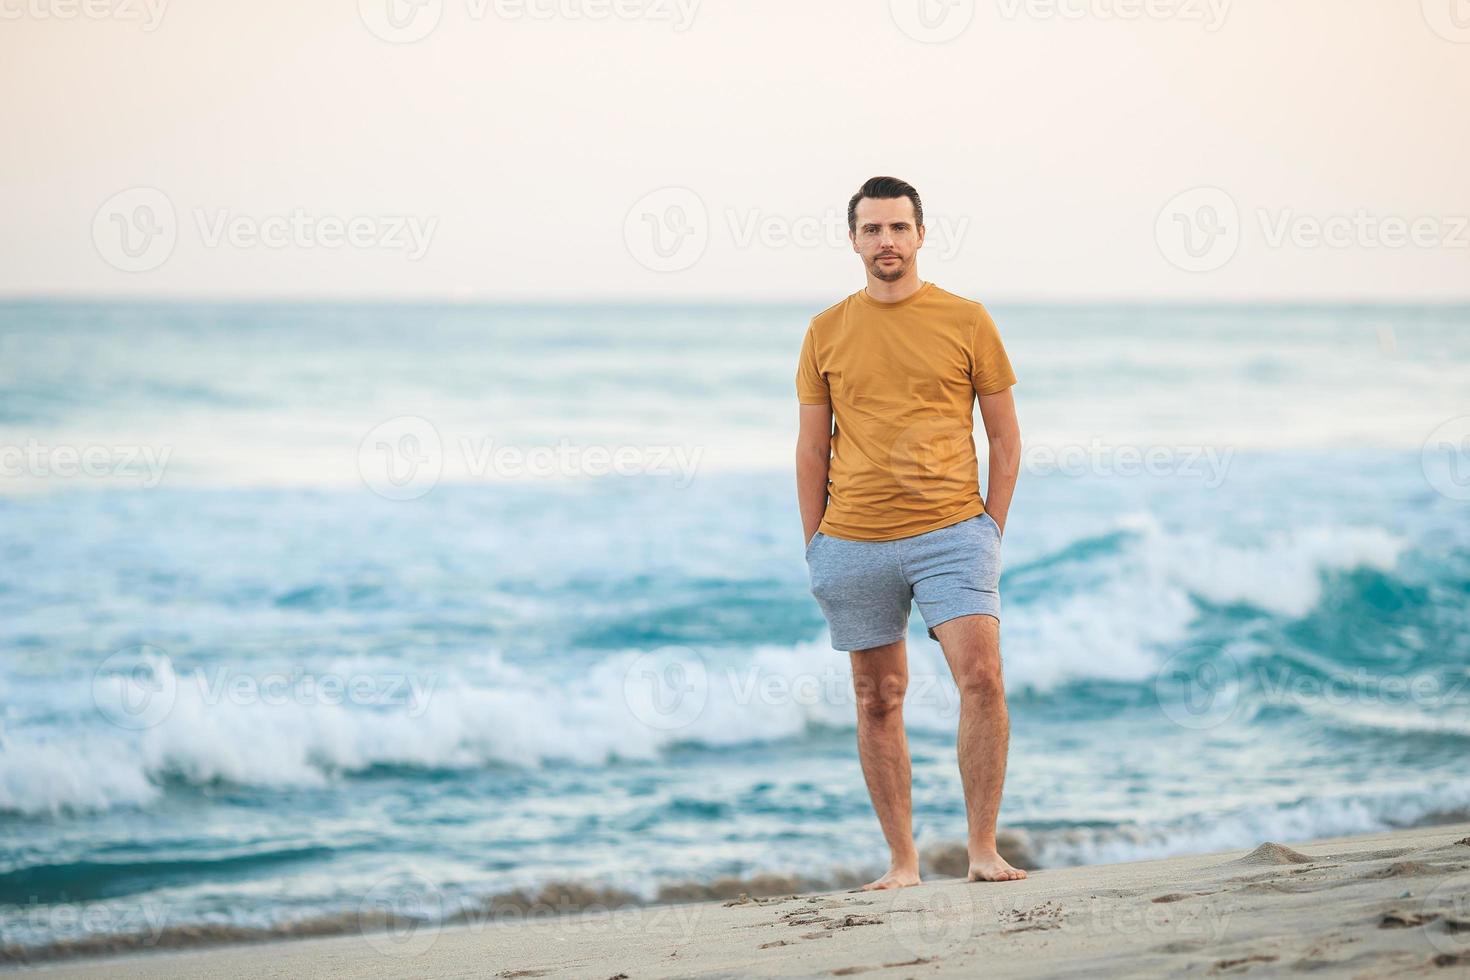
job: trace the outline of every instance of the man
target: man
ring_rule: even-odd
[[[893,177],[873,177],[852,197],[848,209],[850,239],[866,270],[867,286],[812,319],[803,343],[796,378],[800,417],[796,462],[798,495],[813,593],[828,622],[834,649],[849,651],[858,706],[858,747],[865,780],[891,853],[889,871],[864,889],[898,888],[919,883],[919,863],[911,827],[910,762],[902,715],[907,676],[905,641],[911,603],[917,599],[930,636],[940,643],[961,695],[958,756],[967,811],[969,880],[1004,881],[1027,877],[997,853],[995,831],[1007,759],[1008,723],[999,646],[1000,543],[1019,468],[1020,437],[1010,388],[1016,380],[993,322],[982,304],[957,296],[918,278],[917,255],[925,236],[921,199],[913,187]],[[988,494],[980,497],[973,432],[973,408],[977,395],[989,446]]]

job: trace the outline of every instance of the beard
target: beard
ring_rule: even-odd
[[[900,257],[897,263],[886,265],[881,260],[875,259],[871,265],[871,271],[874,277],[882,281],[889,282],[895,281],[903,276],[906,272],[908,267],[906,262]]]

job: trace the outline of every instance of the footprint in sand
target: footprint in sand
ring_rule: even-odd
[[[1360,876],[1361,879],[1381,879],[1401,877],[1417,877],[1450,873],[1450,869],[1443,868],[1415,861],[1403,861],[1367,872]]]
[[[1217,893],[1214,891],[1198,891],[1200,892],[1182,893],[1170,893],[1153,898],[1150,902],[1157,903],[1170,903],[1189,899],[1189,898],[1206,896]]]
[[[1270,963],[1277,960],[1278,956],[1267,954],[1258,954],[1239,958],[1218,960],[1214,963],[1211,972],[1234,971],[1241,967],[1248,967],[1254,964],[1263,963]]]
[[[884,963],[879,966],[869,966],[861,965],[838,968],[828,972],[834,976],[847,976],[875,969],[884,969],[922,965],[937,961],[938,957],[919,957],[912,960],[897,962]]]

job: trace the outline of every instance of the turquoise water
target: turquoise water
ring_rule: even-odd
[[[829,304],[732,308],[246,306],[14,303],[0,306],[0,487],[0,946],[38,950],[191,926],[204,938],[331,928],[411,880],[419,914],[450,916],[496,895],[570,882],[653,901],[696,883],[768,873],[823,879],[880,868],[885,852],[856,761],[847,656],[832,650],[807,583],[791,473],[795,354],[808,316]],[[1041,866],[1113,861],[1470,817],[1470,457],[1455,420],[1470,414],[1470,311],[1465,308],[993,308],[1020,380],[1015,392],[1029,454],[1005,538],[1003,649],[1014,733],[1002,820]],[[957,701],[940,654],[913,613],[908,710],[920,847],[963,840],[965,826],[953,746]],[[66,448],[94,460],[91,473],[68,473]],[[629,464],[616,473],[589,446]]]

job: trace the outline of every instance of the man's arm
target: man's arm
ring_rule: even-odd
[[[987,488],[983,503],[985,508],[1003,532],[1018,476],[1021,456],[1021,439],[1011,387],[993,393],[979,395],[978,400],[989,446]]]
[[[799,431],[796,448],[795,460],[798,502],[804,530],[804,540],[809,543],[824,516],[827,504],[832,422],[833,416],[830,404],[799,404]]]

